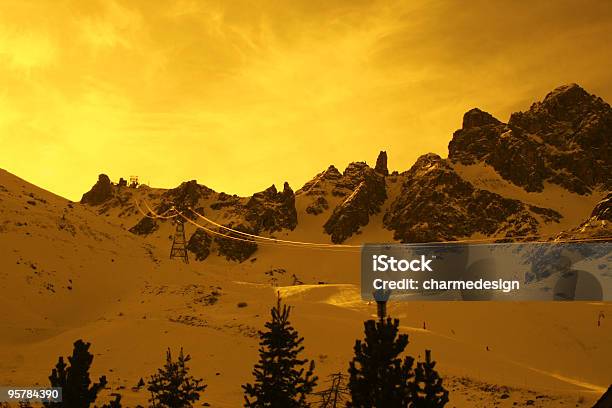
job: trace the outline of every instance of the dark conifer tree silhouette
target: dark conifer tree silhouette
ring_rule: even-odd
[[[62,402],[48,403],[43,404],[47,407],[78,408],[88,408],[96,399],[99,392],[105,387],[107,382],[105,376],[101,376],[98,383],[91,383],[89,375],[89,370],[93,361],[93,355],[88,351],[91,343],[86,343],[79,339],[74,344],[72,356],[68,357],[69,365],[65,363],[63,357],[59,357],[58,362],[49,377],[50,383],[52,387],[62,387]]]
[[[151,394],[151,399],[149,400],[154,408],[187,408],[192,407],[194,402],[200,400],[200,394],[204,391],[207,386],[202,383],[202,379],[198,379],[190,375],[187,364],[192,358],[188,355],[185,356],[181,347],[177,362],[172,360],[170,348],[166,353],[166,362],[163,367],[158,369],[157,373],[151,376],[151,378],[148,382],[148,390]]]
[[[286,305],[282,305],[279,294],[276,306],[271,309],[271,320],[265,324],[267,331],[259,331],[260,343],[260,358],[253,371],[254,384],[242,385],[245,392],[245,407],[261,408],[265,407],[276,408],[301,408],[310,406],[306,399],[316,385],[317,377],[313,375],[314,371],[314,361],[310,361],[307,371],[305,367],[309,360],[297,358],[304,349],[302,345],[304,338],[299,336],[298,332],[290,325],[289,318],[291,308]]]
[[[355,355],[349,366],[349,389],[351,396],[351,401],[347,403],[347,407],[354,408],[402,408],[409,407],[411,392],[410,380],[415,376],[412,369],[414,358],[407,356],[402,359],[400,355],[408,345],[408,335],[402,334],[398,335],[399,319],[381,318],[377,320],[369,320],[364,322],[365,330],[365,339],[356,341],[354,348]]]
[[[448,396],[449,392],[443,386],[442,381],[435,369],[436,362],[431,360],[431,350],[426,350],[425,362],[418,362],[415,371],[415,378],[412,384],[413,388],[411,394],[414,408],[440,408],[445,406],[449,400]]]

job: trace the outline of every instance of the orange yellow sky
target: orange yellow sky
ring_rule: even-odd
[[[134,174],[155,186],[170,187],[191,178],[217,190],[246,195],[287,179],[295,190],[331,163],[342,169],[349,161],[364,160],[373,164],[380,149],[388,150],[390,169],[406,170],[420,154],[432,151],[445,156],[452,131],[460,126],[462,114],[476,105],[505,121],[513,110],[524,109],[558,85],[574,81],[611,102],[610,68],[612,64],[612,2],[456,1],[220,1],[5,1],[0,2],[0,166],[35,184],[76,201],[95,182],[98,173],[105,172],[114,180]]]

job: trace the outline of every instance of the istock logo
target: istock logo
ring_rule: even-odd
[[[382,272],[391,271],[395,272],[402,271],[400,272],[413,271],[433,271],[429,265],[432,261],[432,259],[427,259],[425,255],[421,255],[420,259],[407,260],[405,259],[399,259],[399,260],[392,256],[382,255],[373,255],[373,271],[378,272]]]

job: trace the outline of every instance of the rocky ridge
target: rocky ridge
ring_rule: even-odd
[[[403,175],[404,180],[400,194],[393,202],[384,216],[384,227],[394,231],[394,238],[402,242],[421,242],[450,241],[478,234],[486,236],[517,237],[537,234],[540,218],[545,222],[557,222],[562,216],[551,209],[529,206],[517,200],[508,199],[489,191],[475,188],[472,184],[462,179],[454,170],[448,161],[434,154],[428,154],[420,157],[410,170]]]
[[[368,224],[370,215],[378,213],[387,197],[385,180],[384,176],[363,162],[359,162],[350,164],[335,184],[333,191],[337,195],[347,196],[334,210],[324,226],[325,233],[329,234],[333,243],[340,243],[359,231],[359,228]]]
[[[526,111],[514,113],[506,124],[478,108],[465,112],[461,129],[455,132],[450,142],[448,160],[432,153],[421,156],[407,172],[389,174],[386,151],[380,151],[374,169],[364,162],[352,162],[341,172],[332,165],[309,181],[295,193],[286,182],[281,192],[274,186],[248,197],[217,193],[193,180],[170,190],[149,189],[143,194],[155,204],[155,212],[162,213],[174,206],[196,220],[189,208],[222,221],[223,225],[257,235],[268,235],[292,231],[307,217],[322,217],[322,229],[332,243],[341,243],[362,232],[371,222],[372,215],[383,212],[383,227],[393,232],[395,240],[403,242],[423,242],[460,239],[472,237],[495,237],[504,240],[538,236],[544,225],[555,226],[564,216],[552,209],[504,196],[503,191],[491,192],[484,186],[477,187],[462,176],[456,166],[488,165],[506,181],[526,192],[543,192],[550,184],[559,186],[567,191],[584,195],[610,190],[612,177],[611,155],[612,111],[608,103],[572,84],[557,88]],[[82,203],[95,207],[101,214],[119,206],[123,213],[130,214],[136,211],[128,205],[136,190],[112,183],[102,174],[91,191],[83,196]],[[199,232],[190,238],[190,249],[202,260],[215,251],[228,259],[242,261],[249,258],[258,249],[254,243],[219,237],[206,238]],[[578,229],[595,224],[609,228],[609,204],[602,203]],[[160,222],[143,217],[130,230],[137,234],[147,235],[159,230]],[[305,204],[299,214],[296,205],[297,197]]]
[[[535,102],[528,111],[512,113],[507,124],[478,109],[472,109],[464,115],[462,128],[455,132],[449,146],[449,157],[451,161],[467,165],[482,161],[490,165],[505,179],[529,191],[543,191],[545,182],[557,184],[572,192],[587,194],[596,189],[612,189],[612,165],[609,160],[612,155],[612,108],[600,98],[587,92],[575,83],[559,87],[550,93],[540,102]]]

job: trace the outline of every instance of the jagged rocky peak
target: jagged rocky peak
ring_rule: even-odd
[[[389,173],[387,163],[387,155],[386,151],[381,151],[378,156],[376,161],[375,170],[377,172],[385,176],[389,175]]]
[[[593,121],[606,122],[606,117],[610,115],[610,106],[600,98],[591,94],[576,84],[569,84],[557,88],[551,92],[540,102],[533,103],[528,111],[512,113],[508,124],[533,133],[543,132],[545,136],[560,130],[568,130],[579,131],[584,127],[590,125],[598,126],[604,123],[592,123]]]
[[[283,191],[279,192],[274,184],[262,191],[254,194],[249,201],[265,200],[276,201],[283,201],[295,196],[293,191],[287,182],[284,182]]]
[[[370,215],[378,213],[387,196],[385,180],[384,176],[363,162],[356,162],[348,165],[342,177],[336,184],[333,194],[347,197],[336,207],[330,217],[324,225],[324,229],[331,237],[332,242],[340,243],[359,231],[361,227],[368,224]]]
[[[470,110],[464,117],[463,127],[455,132],[449,146],[449,158],[452,162],[467,165],[483,162],[491,166],[505,179],[531,192],[543,191],[545,182],[553,183],[580,194],[587,194],[596,189],[610,189],[612,185],[612,168],[608,163],[612,153],[612,110],[606,102],[575,84],[558,87],[541,101],[533,104],[528,111],[513,113],[507,125],[479,110]]]
[[[178,187],[166,191],[162,196],[162,202],[160,210],[164,210],[173,206],[181,211],[185,211],[190,208],[195,208],[198,206],[199,200],[208,198],[215,191],[205,186],[198,184],[196,180],[193,180],[181,183]]]
[[[334,165],[330,165],[325,171],[321,173],[321,178],[325,180],[336,180],[342,177],[341,173]]]
[[[488,113],[476,108],[464,113],[462,128],[454,132],[453,136],[449,144],[449,159],[453,162],[457,162],[466,165],[470,165],[482,160],[486,160],[489,153],[497,147],[500,136],[508,130],[505,124],[499,121]]]
[[[95,205],[99,205],[105,202],[110,199],[114,196],[114,187],[109,177],[105,174],[100,174],[97,181],[91,189],[82,196],[81,203],[84,204]]]
[[[448,161],[435,154],[426,154],[418,159],[411,169],[404,173],[404,182],[400,193],[384,215],[384,226],[394,232],[394,238],[403,242],[426,242],[454,240],[478,233],[488,236],[506,237],[532,235],[538,232],[539,218],[546,218],[546,222],[554,222],[560,220],[560,215],[551,210],[537,207],[529,207],[517,200],[508,199],[488,191],[478,189],[458,175]]]
[[[342,177],[342,174],[335,166],[331,165],[326,170],[318,174],[311,180],[305,183],[304,186],[297,191],[296,194],[319,195],[325,195],[326,193],[322,185],[328,182],[332,183],[338,180]]]
[[[332,242],[337,243],[341,243],[354,234],[358,232],[361,227],[368,224],[370,215],[378,213],[387,196],[383,177],[378,175],[379,178],[369,178],[361,182],[357,187],[341,204],[336,207],[328,220],[324,225],[324,229],[331,237]]]
[[[413,177],[422,177],[433,170],[440,169],[444,171],[453,171],[452,167],[450,166],[448,162],[444,160],[438,155],[434,153],[428,153],[419,157],[414,164],[405,174],[411,175]]]
[[[546,95],[543,101],[543,104],[558,105],[564,105],[568,107],[572,105],[579,105],[586,101],[598,98],[590,94],[576,83],[569,84],[561,85]]]
[[[477,108],[473,108],[464,114],[463,118],[462,129],[466,130],[477,127],[480,127],[488,125],[498,125],[502,123],[490,114]]]
[[[279,192],[274,185],[261,192],[256,193],[247,201],[246,208],[245,218],[249,223],[256,232],[263,231],[273,232],[285,229],[293,230],[297,225],[297,211],[295,205],[295,194],[287,182],[284,182],[283,191]]]
[[[351,194],[363,180],[373,178],[380,175],[365,162],[352,162],[347,166],[342,175],[342,177],[335,182],[335,187],[331,194],[341,196],[346,196]]]
[[[344,177],[354,178],[359,177],[366,171],[370,169],[372,169],[366,164],[368,163],[364,162],[359,161],[359,162],[350,162],[344,171],[343,174]]]

